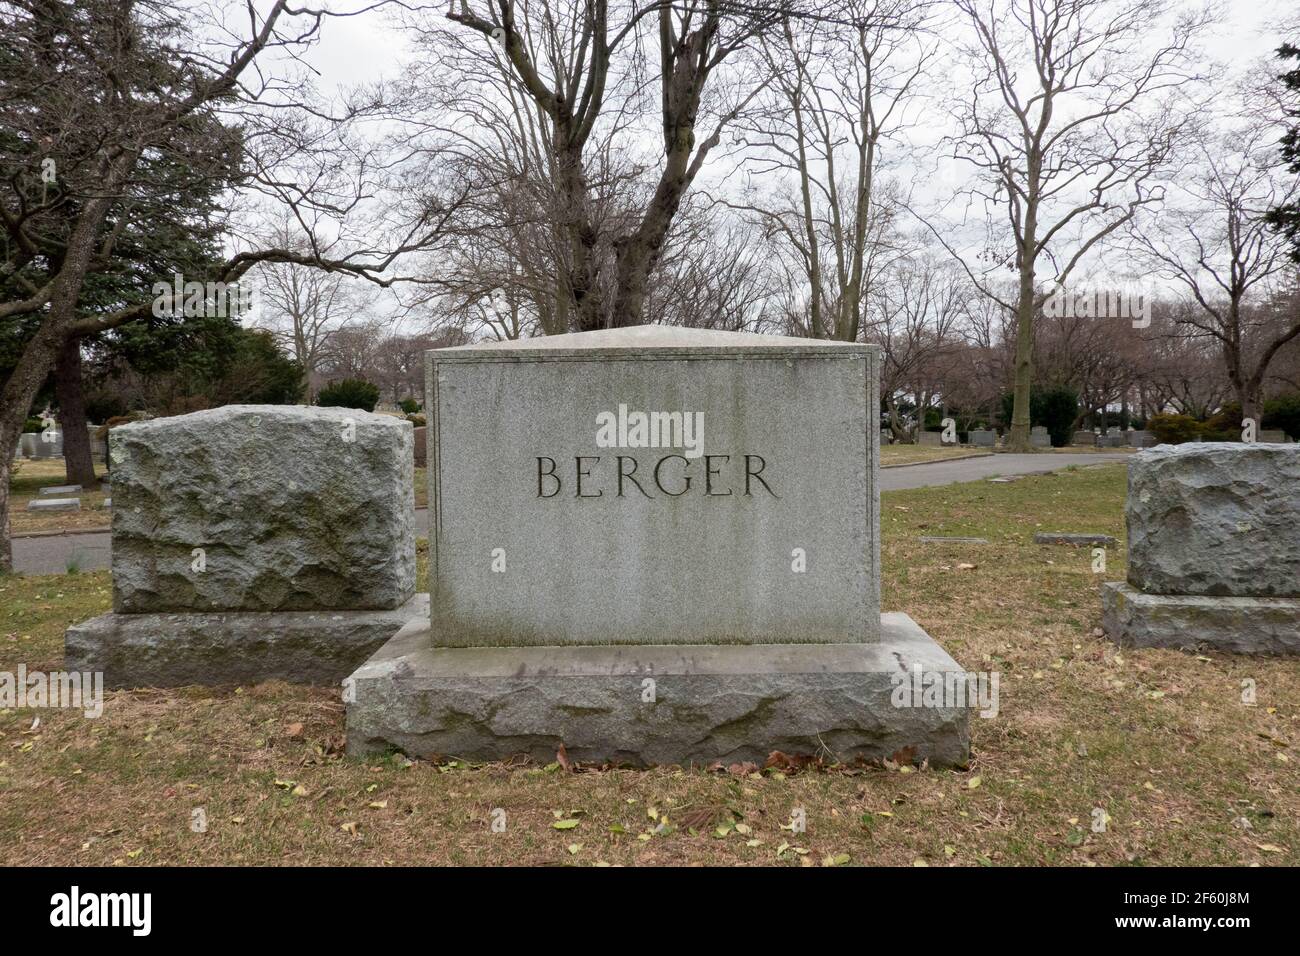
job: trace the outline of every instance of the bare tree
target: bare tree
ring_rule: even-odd
[[[294,263],[273,263],[259,269],[261,282],[256,324],[272,333],[278,343],[302,365],[305,372],[303,399],[310,403],[319,384],[320,371],[326,357],[333,348],[333,337],[344,327],[354,322],[360,307],[360,295],[354,281],[339,273],[330,273]]]
[[[541,120],[540,139],[546,160],[544,175],[554,194],[553,207],[566,245],[558,261],[556,329],[636,325],[643,321],[650,282],[684,197],[728,126],[745,109],[767,80],[751,52],[755,38],[790,12],[786,4],[767,6],[717,0],[649,3],[568,0],[461,2],[446,13],[447,19],[498,44],[513,87]],[[622,112],[649,95],[655,100],[657,155],[636,156],[638,166],[646,171],[644,193],[619,221],[597,218],[588,148],[599,131],[622,125]],[[612,252],[612,260],[600,254],[603,241]],[[645,129],[627,129],[639,141]]]
[[[1150,371],[1143,384],[1147,392],[1144,402],[1150,414],[1170,410],[1204,420],[1228,400],[1232,393],[1232,388],[1226,377],[1223,361],[1212,339],[1188,333],[1195,330],[1177,320],[1180,312],[1198,308],[1195,303],[1185,298],[1154,303],[1152,325],[1143,338],[1150,355]]]
[[[889,241],[898,210],[884,176],[886,142],[908,123],[907,108],[939,44],[930,33],[936,4],[927,0],[849,0],[840,13],[848,22],[786,19],[764,38],[761,49],[773,79],[762,100],[763,108],[738,125],[740,141],[748,147],[753,178],[773,185],[733,205],[758,218],[804,276],[808,316],[795,329],[810,336],[856,341],[862,334],[865,299],[875,276],[903,251]]]
[[[1268,125],[1231,123],[1230,129],[1197,145],[1195,156],[1170,192],[1170,199],[1160,216],[1142,216],[1129,231],[1137,248],[1157,272],[1186,293],[1190,307],[1175,310],[1173,318],[1194,336],[1205,337],[1218,345],[1227,376],[1245,418],[1260,421],[1263,387],[1269,368],[1281,349],[1300,335],[1300,311],[1270,309],[1270,301],[1297,281],[1297,266],[1290,258],[1286,235],[1273,229],[1265,218],[1270,209],[1292,203],[1300,193],[1300,182],[1284,174],[1276,148],[1277,131]]]
[[[1168,0],[955,0],[974,36],[964,59],[970,74],[952,143],[956,157],[971,164],[980,178],[970,197],[1006,217],[995,235],[1009,235],[1010,252],[994,252],[992,269],[974,278],[987,295],[998,297],[988,272],[1010,268],[1018,279],[1013,297],[997,300],[1017,317],[1013,416],[1009,447],[1029,450],[1029,402],[1033,371],[1034,319],[1049,291],[1040,275],[1063,287],[1084,258],[1145,206],[1161,199],[1154,174],[1168,163],[1180,136],[1190,128],[1191,118],[1185,103],[1176,109],[1173,96],[1193,78],[1189,71],[1190,44],[1210,19],[1202,12],[1173,13]],[[928,221],[936,236],[957,255],[942,226]]]
[[[374,104],[362,103],[334,116],[323,104],[303,102],[308,85],[283,67],[315,40],[329,11],[276,0],[260,8],[240,5],[243,16],[227,20],[224,9],[158,0],[81,0],[76,5],[44,0],[1,0],[0,7],[9,37],[0,66],[0,164],[4,171],[0,221],[5,237],[4,286],[17,291],[0,299],[0,321],[25,324],[21,353],[0,389],[0,571],[12,567],[8,530],[9,480],[14,449],[30,404],[69,340],[141,320],[151,312],[153,297],[147,289],[135,291],[111,309],[86,310],[82,302],[87,277],[108,266],[125,217],[119,213],[135,204],[163,206],[187,183],[229,178],[234,159],[244,188],[289,206],[309,246],[306,254],[283,248],[245,248],[202,279],[231,283],[259,262],[299,262],[388,284],[402,279],[384,273],[405,254],[434,245],[455,204],[427,203],[406,217],[392,220],[380,248],[373,235],[360,242],[344,227],[348,214],[372,192],[367,152],[356,167],[340,161],[339,136],[348,119],[370,113]],[[169,157],[184,176],[154,177],[156,157]],[[58,170],[53,184],[41,177],[48,158]]]
[[[968,281],[951,262],[939,262],[931,255],[897,264],[873,292],[866,341],[882,346],[881,396],[889,414],[890,430],[897,441],[915,433],[904,424],[900,400],[908,399],[915,409],[916,429],[924,426],[925,411],[946,394],[946,384],[961,342],[960,330],[973,292]]]

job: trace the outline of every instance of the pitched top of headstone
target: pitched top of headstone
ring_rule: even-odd
[[[622,328],[543,336],[526,339],[484,342],[430,351],[438,361],[470,361],[487,359],[503,354],[515,356],[527,353],[558,357],[579,353],[600,352],[612,355],[620,352],[651,353],[717,353],[744,354],[779,349],[787,353],[864,354],[878,347],[869,345],[809,338],[657,325],[643,325]]]
[[[174,416],[160,417],[128,423],[115,427],[110,433],[110,437],[133,435],[161,431],[221,428],[236,424],[243,424],[255,428],[263,422],[285,422],[296,424],[316,423],[334,425],[349,422],[397,429],[410,424],[404,419],[393,416],[379,415],[352,408],[286,405],[271,405],[235,404]]]
[[[1239,442],[1186,442],[1178,444],[1162,444],[1145,448],[1133,455],[1131,459],[1149,463],[1164,462],[1177,459],[1204,457],[1222,461],[1240,456],[1281,457],[1295,456],[1300,461],[1300,445],[1291,443],[1258,441],[1253,443]]]

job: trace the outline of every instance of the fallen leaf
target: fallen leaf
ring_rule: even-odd
[[[694,829],[699,830],[709,827],[719,814],[717,808],[700,808],[683,813],[677,817],[678,826],[688,830]]]
[[[574,772],[574,766],[569,759],[565,746],[561,742],[556,754],[556,761],[563,770],[567,772]]]

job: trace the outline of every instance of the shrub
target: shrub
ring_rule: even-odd
[[[1292,439],[1300,441],[1300,392],[1275,398],[1265,403],[1263,409],[1263,428],[1280,428]]]
[[[1202,425],[1194,418],[1186,414],[1154,414],[1147,423],[1147,428],[1160,444],[1178,444],[1200,440]]]
[[[1074,423],[1078,414],[1077,392],[1065,386],[1056,386],[1048,388],[1031,390],[1030,403],[1030,426],[1047,426],[1054,447],[1064,447],[1070,443]],[[1006,392],[1002,399],[1001,419],[1006,428],[1010,428],[1013,411],[1014,393]]]
[[[413,398],[408,397],[400,402],[399,406],[404,413],[409,416],[420,412],[422,405]]]
[[[1051,442],[1054,447],[1063,447],[1070,444],[1074,422],[1078,415],[1078,397],[1074,390],[1064,386],[1058,386],[1039,393],[1039,407],[1035,411],[1031,400],[1031,416],[1037,411],[1038,420],[1033,423],[1046,426],[1051,437]]]
[[[43,427],[41,419],[36,417],[30,417],[25,420],[23,428],[23,433],[38,433],[43,431]]]
[[[88,422],[103,422],[111,418],[126,415],[130,410],[126,401],[117,393],[108,389],[95,389],[87,392],[85,399],[85,414]]]
[[[331,382],[319,391],[317,405],[323,407],[341,407],[359,409],[372,413],[379,399],[380,393],[378,386],[360,379],[345,379],[337,383]]]

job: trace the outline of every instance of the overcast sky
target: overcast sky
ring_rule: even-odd
[[[303,59],[318,72],[319,91],[327,95],[340,89],[396,77],[413,54],[407,33],[383,11],[372,11],[361,15],[329,20],[323,25],[320,41]],[[1233,69],[1270,54],[1280,41],[1280,24],[1287,21],[1295,23],[1300,12],[1300,0],[1219,0],[1214,6],[1225,22],[1215,29],[1207,50],[1209,56]],[[728,180],[736,166],[732,162],[710,162],[710,168],[697,185],[719,186],[719,180]],[[372,0],[329,0],[336,12],[366,7]],[[942,171],[931,170],[915,179],[934,185]],[[370,309],[392,314],[392,307],[371,297]],[[919,133],[920,139],[936,139],[943,134],[937,127]],[[476,42],[480,38],[467,32],[467,42]],[[1200,7],[1202,3],[1189,1],[1188,6]]]
[[[383,12],[372,12],[358,16],[334,20],[325,25],[321,42],[306,59],[320,72],[322,88],[370,82],[396,73],[411,52],[401,29],[391,24]],[[1266,54],[1278,45],[1276,25],[1283,20],[1296,18],[1300,0],[1219,0],[1215,5],[1227,21],[1213,50],[1214,56],[1224,59],[1251,58]],[[363,8],[371,0],[332,0],[330,7],[339,11]]]

